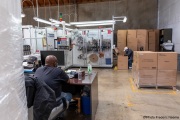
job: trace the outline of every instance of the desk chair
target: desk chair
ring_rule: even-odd
[[[58,98],[56,99],[54,91],[47,85],[46,85],[44,81],[40,81],[37,79],[31,77],[25,76],[26,93],[27,99],[27,107],[29,108],[28,111],[28,120],[55,120],[57,118],[67,109],[69,105],[68,101],[66,101],[66,99],[62,97],[63,98]],[[38,107],[36,106],[36,109],[37,107],[39,111],[39,107],[43,107],[42,110],[44,107],[49,108],[47,111],[39,112],[34,116],[37,116],[33,119],[34,115],[33,110],[33,105],[36,105],[38,104],[36,103],[40,104]],[[45,101],[43,98],[42,99],[44,100],[41,100],[39,101],[46,104],[41,105],[42,104],[34,100],[38,100],[35,98],[41,99],[41,94],[37,93],[40,91],[43,91],[45,95],[46,99]],[[56,101],[60,101],[59,106],[55,105],[57,104]],[[48,93],[47,97],[46,95]],[[39,89],[40,88],[42,89]]]

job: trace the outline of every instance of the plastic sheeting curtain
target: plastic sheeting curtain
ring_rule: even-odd
[[[21,0],[1,0],[0,9],[0,17],[1,15],[0,24],[0,64],[1,62],[0,69],[0,119],[3,120],[27,120],[27,109],[26,105],[25,86],[22,63],[23,57],[23,45],[22,36],[21,25],[22,21],[21,16]]]

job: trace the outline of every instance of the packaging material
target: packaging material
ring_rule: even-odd
[[[157,70],[138,70],[137,72],[138,76],[137,81],[136,81],[139,87],[140,86],[156,86]]]
[[[137,38],[135,38],[131,37],[133,38],[128,38],[127,40],[127,44],[128,48],[129,48],[134,51],[137,51]]]
[[[157,86],[176,86],[177,82],[177,70],[158,70],[157,77]]]
[[[119,70],[127,70],[128,68],[128,57],[126,56],[118,56],[118,61],[117,65]]]
[[[137,37],[137,30],[128,30],[127,33],[127,37],[130,38],[130,37],[135,38]]]
[[[0,114],[1,120],[27,120],[27,104],[26,95],[25,84],[23,68],[22,64],[23,62],[23,45],[21,23],[22,25],[21,10],[21,0],[3,0],[5,1],[1,1],[0,8],[1,19],[0,20],[1,24],[0,31],[0,38],[1,42],[0,47],[1,50],[0,55],[0,62],[2,63],[0,69],[1,70],[0,75]]]
[[[152,69],[156,70],[157,68],[157,53],[155,52],[149,52],[143,51],[145,52],[139,52],[135,53],[137,54],[136,62],[137,60],[137,69],[142,70],[154,70]]]
[[[158,52],[158,69],[161,70],[177,70],[177,56],[178,56],[176,52]]]

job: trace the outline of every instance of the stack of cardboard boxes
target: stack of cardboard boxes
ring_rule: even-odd
[[[125,47],[126,47],[127,31],[128,30],[118,30],[117,35],[117,47],[119,51],[119,54],[122,55],[123,55],[123,54],[124,50],[123,52],[124,48]]]
[[[176,86],[177,66],[177,53],[173,52],[166,52],[168,53],[163,52],[159,52],[141,51],[135,51],[134,54],[134,59],[132,71],[132,75],[136,84],[138,87],[145,86],[152,86],[156,87],[161,86]]]
[[[127,33],[127,46],[134,51],[137,51],[137,41],[138,43],[137,39],[138,40],[136,36],[137,35],[136,31],[137,32],[136,30],[128,30]]]
[[[117,35],[117,47],[119,51],[119,55],[124,55],[124,47],[128,46],[128,47],[134,51],[139,51],[140,49],[140,47],[142,47],[144,51],[149,51],[147,50],[154,51],[158,51],[158,45],[159,45],[157,41],[159,41],[159,30],[149,30],[142,29],[138,30],[118,30]],[[124,62],[125,59],[122,58],[122,56],[118,58],[118,62],[116,62],[120,65],[118,65],[118,69],[128,69],[128,67],[127,68],[123,66],[122,65],[122,61],[124,64],[128,63],[128,61]],[[122,60],[120,59],[121,57],[122,59]],[[127,67],[128,65],[128,64],[126,65]]]
[[[134,69],[133,67],[133,72],[136,72],[134,73],[133,73],[134,79],[137,86],[156,86],[156,82],[157,68],[157,53],[153,52],[145,51],[140,52],[142,51],[138,52],[137,51],[134,55],[135,61],[134,59],[133,65]]]
[[[139,51],[141,46],[142,48],[143,46],[143,50],[146,51],[159,51],[159,30],[152,30],[141,29],[137,30],[118,30],[117,35],[117,47],[121,55],[123,54],[123,50],[125,46],[127,46],[133,50],[134,51]]]
[[[175,52],[159,52],[158,55],[158,66],[157,81],[157,86],[176,86],[177,74],[177,53]]]

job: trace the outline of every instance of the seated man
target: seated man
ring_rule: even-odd
[[[71,101],[72,97],[72,94],[68,93],[65,93],[61,91],[61,86],[62,82],[64,82],[68,83],[69,82],[69,78],[67,74],[62,70],[59,68],[57,68],[57,62],[58,62],[56,57],[52,55],[50,55],[46,57],[45,62],[45,66],[41,67],[37,69],[34,76],[38,78],[40,80],[44,80],[47,85],[52,89],[55,91],[56,98],[61,97],[63,97],[67,99],[65,100]],[[59,105],[59,101],[57,101],[57,105]]]
[[[125,52],[124,56],[128,56],[128,68],[132,68],[133,56],[133,52],[130,48],[126,47],[125,46],[124,51]]]

